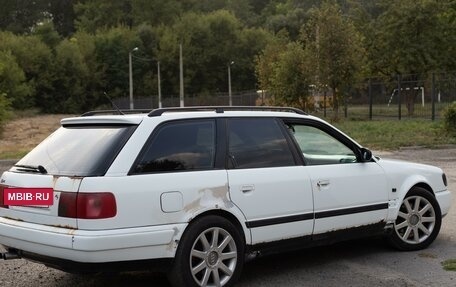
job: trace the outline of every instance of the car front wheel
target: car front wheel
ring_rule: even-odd
[[[244,248],[244,244],[238,229],[229,221],[223,217],[215,216],[208,216],[197,220],[189,226],[181,239],[174,261],[172,269],[168,277],[173,286],[230,286],[235,283],[240,275],[243,266]]]
[[[428,190],[418,187],[414,187],[409,192],[402,202],[393,230],[389,233],[389,240],[393,246],[401,250],[409,251],[413,250],[417,250],[425,248],[433,242],[438,235],[441,225],[441,211],[438,203],[434,196]]]

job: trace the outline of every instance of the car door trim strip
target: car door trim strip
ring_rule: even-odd
[[[258,220],[247,222],[246,223],[247,228],[253,228],[266,226],[294,222],[299,221],[310,220],[314,218],[314,214],[312,213],[305,213],[307,214],[302,214],[275,218]]]
[[[380,203],[378,204],[355,207],[350,208],[333,210],[318,212],[315,213],[315,219],[320,219],[330,217],[353,214],[372,211],[387,209],[388,209],[388,203]]]
[[[319,219],[338,216],[354,214],[359,213],[379,210],[388,209],[388,203],[380,203],[378,204],[355,207],[350,208],[333,210],[318,212],[314,214],[312,213],[308,213],[289,216],[273,218],[269,219],[264,219],[251,221],[247,221],[246,224],[247,228],[254,228],[267,226],[272,225],[288,223],[299,221],[311,220],[315,218],[315,219]]]

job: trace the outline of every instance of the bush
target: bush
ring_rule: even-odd
[[[454,102],[451,104],[445,109],[444,114],[444,122],[445,128],[448,132],[456,134],[456,102]]]
[[[11,103],[9,99],[8,100],[5,93],[0,93],[0,131],[5,121],[9,119],[11,115]]]

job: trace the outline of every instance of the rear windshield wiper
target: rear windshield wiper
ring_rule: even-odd
[[[38,172],[42,174],[47,174],[47,170],[41,165],[36,166],[28,165],[23,165],[17,164],[13,166],[16,167],[18,167],[20,171],[25,171]]]

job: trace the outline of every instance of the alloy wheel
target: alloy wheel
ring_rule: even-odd
[[[194,243],[190,253],[190,266],[192,275],[196,283],[200,286],[223,286],[229,281],[233,274],[236,267],[238,254],[235,241],[231,235],[224,229],[218,227],[214,227],[206,230],[198,236]]]
[[[436,217],[434,208],[430,202],[425,198],[421,196],[411,196],[406,198],[405,198],[400,208],[397,219],[395,223],[395,231],[401,240],[409,244],[418,244],[426,240],[431,235],[436,223]]]

